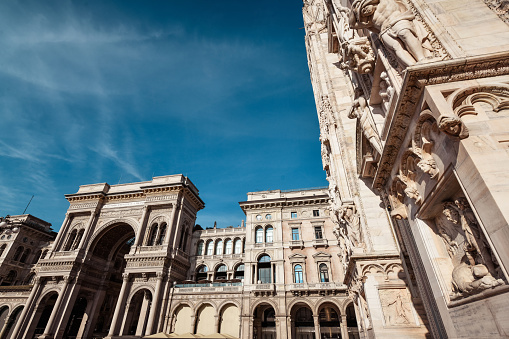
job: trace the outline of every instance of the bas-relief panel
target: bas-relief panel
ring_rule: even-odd
[[[379,289],[379,295],[384,317],[385,326],[416,326],[416,321],[412,309],[412,303],[409,292],[406,288],[400,288],[398,289]]]

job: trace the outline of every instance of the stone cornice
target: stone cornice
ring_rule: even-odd
[[[460,58],[444,61],[415,65],[407,68],[404,78],[402,88],[390,126],[389,132],[373,183],[374,187],[381,191],[387,182],[411,121],[414,115],[423,91],[426,86],[452,82],[499,76],[509,74],[509,51],[488,55]]]
[[[395,253],[381,253],[359,254],[353,254],[350,258],[347,269],[345,273],[344,279],[344,283],[348,285],[352,279],[358,262],[366,262],[381,263],[381,261],[394,261],[401,262],[400,254],[393,252]]]
[[[239,202],[240,206],[244,211],[254,209],[262,209],[278,207],[296,206],[300,206],[320,204],[328,204],[329,200],[329,196],[326,194],[308,197],[303,197],[281,198],[261,200]]]

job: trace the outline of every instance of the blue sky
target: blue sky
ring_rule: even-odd
[[[50,222],[58,230],[69,205],[63,195],[76,192],[79,185],[102,182],[111,184],[150,180],[152,176],[183,173],[195,183],[206,206],[198,215],[197,223],[210,227],[216,220],[219,226],[238,225],[244,215],[237,202],[246,200],[246,192],[269,189],[289,189],[327,185],[321,166],[318,124],[307,64],[300,0],[226,1],[21,1],[1,0],[0,5],[0,205],[0,215],[22,213],[32,194],[36,195],[27,212]]]

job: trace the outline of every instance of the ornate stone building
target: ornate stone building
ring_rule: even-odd
[[[436,338],[500,338],[509,336],[508,251],[509,234],[507,201],[509,179],[507,175],[509,130],[509,19],[507,2],[491,0],[458,1],[454,0],[304,0],[303,10],[309,66],[319,118],[323,165],[327,174],[333,219],[337,227],[347,269],[344,281],[360,310],[364,309],[371,322],[362,332],[367,337],[416,337],[430,335]]]

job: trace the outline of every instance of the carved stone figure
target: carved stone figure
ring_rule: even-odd
[[[355,0],[352,4],[352,9],[350,15],[350,26],[353,28],[366,28],[375,33],[377,33],[385,46],[393,51],[404,66],[410,66],[425,59],[426,55],[423,43],[428,35],[421,31],[420,27],[414,23],[415,17],[411,10],[408,10],[403,3],[395,0]]]
[[[503,284],[503,280],[494,278],[489,272],[485,265],[479,264],[473,266],[463,262],[455,267],[452,273],[454,292],[452,296],[453,299],[463,296],[474,294]]]
[[[348,237],[355,248],[363,247],[362,237],[361,233],[360,220],[354,204],[342,205],[341,209],[342,211],[341,222],[345,225],[348,232]]]
[[[438,126],[441,131],[452,136],[458,137],[461,139],[468,137],[468,130],[459,117],[453,116],[441,116],[439,122]]]
[[[389,108],[390,101],[395,92],[394,88],[392,86],[389,78],[386,72],[382,72],[380,75],[381,80],[380,81],[380,89],[379,94],[382,100],[382,106],[385,112],[388,112],[390,107]]]
[[[415,203],[419,205],[422,204],[422,197],[418,191],[417,184],[415,180],[416,174],[415,163],[417,159],[417,155],[412,150],[408,150],[402,158],[399,173],[397,177],[404,185],[403,191],[410,199],[415,200]]]
[[[439,171],[437,168],[436,162],[431,158],[427,158],[429,159],[421,159],[417,164],[418,167],[425,173],[429,174],[431,178],[435,178],[439,173]]]
[[[355,91],[355,99],[348,115],[349,119],[358,119],[362,130],[364,135],[374,149],[381,155],[383,147],[379,136],[376,130],[376,127],[368,107],[367,101],[363,94],[361,89],[357,88]]]
[[[383,309],[386,324],[394,326],[409,325],[412,321],[412,314],[407,305],[408,301],[406,301],[403,295],[407,293],[403,288],[398,290],[380,290],[380,294],[381,302]]]

